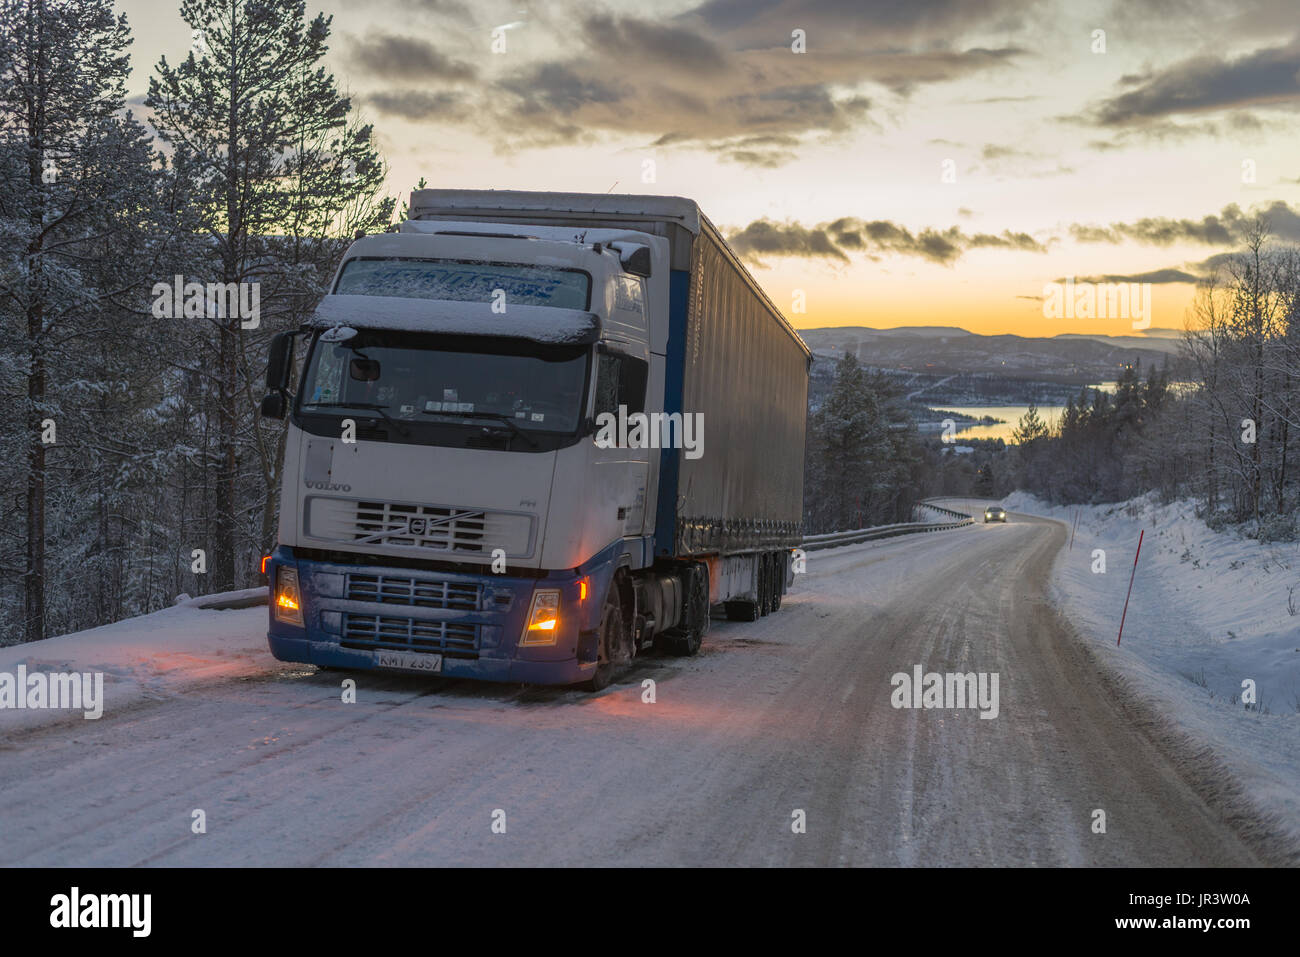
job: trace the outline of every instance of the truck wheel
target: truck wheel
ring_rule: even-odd
[[[670,654],[678,656],[693,656],[699,651],[704,634],[708,631],[710,610],[709,593],[709,575],[707,565],[697,563],[691,566],[686,583],[687,594],[684,603],[685,620],[680,627],[667,630],[663,633],[660,647]]]
[[[772,554],[772,572],[771,581],[772,585],[771,596],[771,609],[774,613],[781,608],[785,574],[784,552],[777,552]]]
[[[767,616],[772,610],[771,590],[772,582],[770,556],[764,552],[758,556],[759,570],[759,586],[758,590],[760,609],[760,615]]]
[[[582,690],[593,692],[602,690],[608,686],[616,675],[625,665],[628,659],[626,652],[622,608],[618,601],[615,589],[611,587],[611,593],[607,598],[602,614],[598,640],[598,661],[596,669],[591,678],[582,684]]]

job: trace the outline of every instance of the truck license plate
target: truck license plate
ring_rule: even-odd
[[[381,668],[393,669],[426,673],[440,673],[442,669],[442,662],[443,656],[439,654],[421,653],[376,652],[376,665]]]

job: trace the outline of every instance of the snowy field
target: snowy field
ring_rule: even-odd
[[[1242,791],[1269,819],[1300,840],[1300,543],[1262,543],[1227,532],[1214,532],[1195,516],[1192,502],[1182,501],[1162,506],[1152,495],[1115,505],[1054,507],[1019,491],[1003,501],[1007,509],[1078,523],[1073,545],[1059,552],[1053,573],[1053,597],[1095,652],[1121,676],[1130,689],[1151,703],[1197,746],[1211,748],[1215,759],[1237,779]],[[1116,641],[1140,532],[1144,535],[1120,647]],[[1256,704],[1242,704],[1244,681],[1255,682]],[[1105,552],[1105,573],[1093,572],[1096,548]]]

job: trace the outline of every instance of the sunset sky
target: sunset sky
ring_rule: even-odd
[[[308,1],[307,12],[334,15],[328,66],[374,128],[390,170],[390,193],[403,197],[421,175],[433,186],[664,193],[693,197],[747,259],[758,280],[798,327],[951,325],[977,332],[1052,335],[1065,332],[1133,334],[1128,319],[1044,319],[1043,285],[1067,277],[1154,282],[1152,326],[1182,328],[1196,279],[1234,246],[1252,210],[1267,209],[1278,238],[1300,243],[1300,17],[1295,0],[1153,0],[1149,2],[1000,2],[996,0],[711,0],[699,3],[505,3],[447,0]],[[138,111],[157,58],[183,59],[192,39],[172,0],[120,0],[135,37],[130,93]],[[493,28],[502,28],[506,51],[493,54]],[[806,293],[806,313],[792,309],[795,289]],[[806,53],[791,51],[796,29],[806,37]]]

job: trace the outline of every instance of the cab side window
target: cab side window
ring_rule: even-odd
[[[609,354],[600,354],[598,360],[594,413],[598,416],[604,413],[617,414],[619,402],[619,383],[621,364],[621,357]]]
[[[602,353],[598,357],[594,413],[597,417],[603,413],[618,414],[619,406],[624,406],[628,415],[644,411],[648,364],[642,359],[615,353]]]

